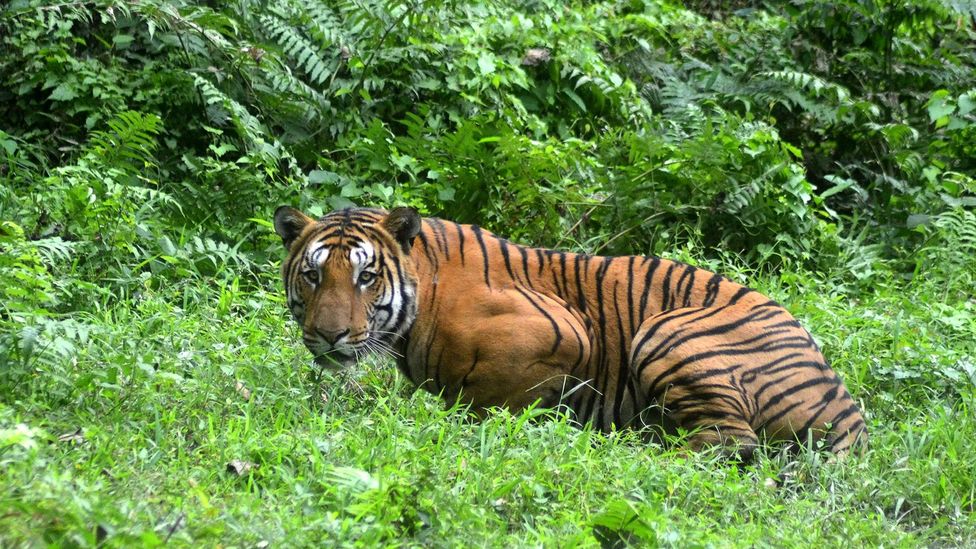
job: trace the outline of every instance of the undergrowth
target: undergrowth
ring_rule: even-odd
[[[962,1],[803,0],[672,3],[658,0],[477,2],[376,0],[74,1],[10,0],[0,12],[0,546],[379,546],[966,546],[976,539],[974,471],[976,344],[976,150],[976,11]],[[334,375],[318,375],[286,313],[276,273],[282,252],[268,220],[282,202],[318,215],[346,205],[414,206],[426,214],[480,224],[518,242],[596,254],[657,254],[722,272],[781,301],[808,327],[865,412],[871,435],[870,451],[836,464],[817,452],[782,455],[770,447],[743,469],[707,452],[686,457],[627,433],[598,434],[547,411],[499,412],[480,424],[402,381],[386,358]]]
[[[165,543],[253,545],[263,542],[297,544],[556,546],[623,542],[675,546],[777,546],[818,543],[879,545],[962,544],[974,534],[974,464],[976,353],[970,335],[976,326],[976,303],[945,299],[933,281],[883,284],[854,298],[812,273],[761,274],[734,261],[699,259],[698,263],[723,270],[781,300],[810,327],[866,412],[872,439],[868,454],[834,464],[820,454],[780,455],[772,448],[744,469],[708,453],[687,457],[643,441],[631,433],[605,435],[576,427],[550,412],[531,410],[514,416],[500,411],[481,423],[471,422],[463,409],[445,409],[437,397],[412,390],[387,360],[375,360],[353,370],[317,377],[278,296],[260,288],[246,291],[225,278],[208,289],[192,282],[166,286],[72,319],[52,319],[58,330],[39,329],[32,357],[19,373],[7,366],[6,395],[0,411],[4,480],[0,487],[0,529],[8,539],[34,544],[153,545]],[[56,338],[68,339],[71,350],[64,358]]]

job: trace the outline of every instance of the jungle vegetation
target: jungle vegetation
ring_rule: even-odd
[[[966,546],[976,541],[976,9],[968,0],[518,0],[311,0],[7,0],[0,9],[0,546],[597,546],[756,547],[811,546]],[[770,448],[744,468],[709,451],[688,457],[625,432],[602,435],[541,410],[494,414],[481,424],[403,381],[385,357],[335,375],[317,373],[285,308],[277,268],[284,253],[269,221],[278,204],[291,204],[316,215],[349,205],[413,206],[425,214],[484,226],[517,242],[596,254],[652,254],[693,263],[748,284],[782,302],[810,329],[866,414],[872,436],[870,451],[837,464],[813,450],[787,455]]]

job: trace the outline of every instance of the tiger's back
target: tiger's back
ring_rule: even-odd
[[[540,400],[543,406],[569,408],[578,420],[605,430],[653,424],[692,430],[691,447],[715,444],[734,446],[746,456],[757,443],[757,432],[774,439],[824,438],[829,449],[841,453],[866,440],[865,424],[856,405],[809,335],[785,309],[764,296],[716,274],[665,259],[646,257],[598,257],[518,246],[474,226],[427,218],[403,244],[402,262],[408,263],[416,282],[416,319],[393,342],[400,370],[415,383],[452,401],[460,398],[478,410],[500,405],[516,410]],[[319,223],[346,222],[345,233],[356,234],[357,223],[327,216]],[[361,223],[383,224],[386,212],[370,211]]]

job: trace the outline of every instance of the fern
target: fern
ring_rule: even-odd
[[[297,66],[301,68],[314,84],[323,85],[336,70],[338,55],[333,55],[334,59],[330,61],[317,45],[277,17],[262,15],[259,19],[268,35],[279,44],[283,52],[296,62]],[[324,36],[323,32],[318,33]]]
[[[303,21],[306,27],[320,48],[339,48],[349,45],[343,27],[341,19],[334,11],[322,4],[314,2],[303,3],[304,11],[299,16]]]
[[[161,122],[159,117],[153,114],[148,114],[132,111],[127,111],[117,114],[106,122],[110,131],[93,131],[90,144],[92,150],[103,157],[104,161],[111,163],[116,159],[123,159],[136,162],[137,166],[153,164],[153,154],[156,148],[156,137],[161,130]]]
[[[202,95],[205,103],[209,108],[212,120],[219,125],[224,125],[229,122],[237,131],[240,137],[253,147],[258,144],[265,143],[266,130],[261,122],[249,112],[246,108],[219,89],[213,83],[195,73],[192,80]]]
[[[956,249],[960,254],[960,259],[967,258],[971,263],[976,257],[976,214],[968,210],[959,208],[949,210],[938,215],[932,220],[932,224],[938,231],[941,237],[945,242],[945,246]]]
[[[941,5],[946,9],[962,16],[967,19],[969,24],[972,24],[976,19],[976,4],[971,0],[938,0]]]
[[[753,77],[743,89],[743,93],[762,100],[769,106],[780,104],[791,110],[798,108],[824,123],[837,123],[847,111],[855,107],[848,90],[842,86],[825,80],[815,75],[798,71],[770,71],[760,73]]]

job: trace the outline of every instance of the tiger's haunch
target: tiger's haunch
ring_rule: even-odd
[[[409,208],[339,210],[314,220],[284,205],[275,212],[275,227],[289,252],[281,268],[289,309],[302,328],[305,344],[321,364],[347,364],[372,351],[395,354],[400,371],[416,384],[451,401],[463,400],[477,412],[500,405],[515,411],[535,403],[569,409],[575,418],[603,429],[656,427],[691,430],[690,447],[719,444],[747,458],[758,443],[758,433],[772,440],[823,440],[828,450],[842,454],[867,443],[866,427],[859,409],[806,330],[783,307],[759,293],[718,275],[689,265],[653,257],[597,257],[515,245],[475,226],[424,218]]]

